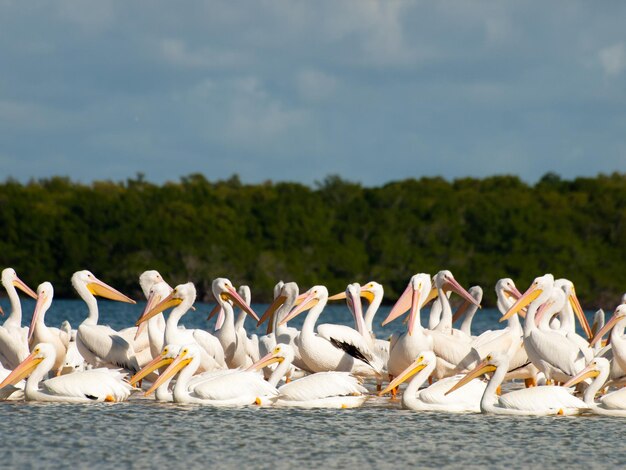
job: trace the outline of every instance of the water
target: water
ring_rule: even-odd
[[[238,468],[324,468],[485,467],[557,466],[590,468],[626,465],[626,452],[621,441],[621,433],[626,422],[617,418],[588,416],[578,417],[521,417],[419,413],[399,409],[399,402],[373,396],[362,408],[351,410],[307,410],[248,407],[236,409],[220,409],[190,405],[158,404],[151,400],[133,397],[129,402],[112,404],[49,404],[0,402],[1,463],[4,468],[45,467],[111,468],[116,467],[151,468],[156,466]],[[100,311],[101,322],[116,328],[128,326],[137,318],[144,304],[128,305],[102,301]],[[75,327],[84,317],[87,310],[81,301],[57,300],[46,317],[51,326],[67,318]],[[474,333],[499,326],[497,311],[485,309],[475,316]],[[186,327],[205,327],[210,305],[198,303],[196,312],[191,312],[183,319]],[[350,323],[350,316],[344,306],[332,306],[321,318],[321,322]],[[378,326],[388,309],[383,307],[376,322],[377,334],[384,336],[402,328],[400,321],[394,321],[389,330]],[[24,300],[24,322],[29,321],[35,302]],[[1,299],[0,304],[8,311],[7,299]],[[256,305],[255,310],[261,314],[264,306]],[[293,326],[299,326],[303,318],[297,318]]]

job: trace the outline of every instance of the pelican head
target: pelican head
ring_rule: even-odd
[[[163,373],[159,375],[159,377],[148,391],[143,395],[148,396],[156,390],[160,385],[186,367],[195,359],[200,357],[201,352],[200,347],[196,344],[193,343],[182,346],[179,352],[174,359]]]
[[[484,360],[479,363],[475,368],[470,371],[458,382],[444,394],[447,395],[460,388],[470,382],[470,381],[487,373],[494,372],[497,368],[503,364],[508,364],[509,359],[503,352],[495,352],[487,355]]]
[[[34,299],[37,299],[37,294],[20,279],[17,275],[16,271],[12,268],[5,268],[2,272],[2,285],[6,288],[10,286],[16,287]]]
[[[297,284],[294,282],[283,283],[281,280],[276,286],[274,290],[274,300],[272,303],[264,313],[256,325],[259,326],[269,318],[272,318],[280,307],[286,303],[294,305],[299,297],[299,289]],[[273,321],[268,321],[267,335],[273,332]]]
[[[129,381],[133,386],[152,372],[160,368],[171,364],[181,351],[181,345],[167,344],[164,348],[161,353],[157,356],[134,375],[133,375]]]
[[[49,282],[44,282],[39,285],[37,289],[37,300],[33,314],[29,330],[28,339],[29,343],[34,333],[36,323],[43,317],[51,305],[54,294],[54,290],[52,284]]]
[[[381,298],[384,294],[384,289],[382,285],[374,281],[371,281],[366,284],[360,287],[360,296],[366,299],[369,303],[373,302],[376,297]],[[346,298],[346,291],[328,297],[328,300],[338,300]]]
[[[548,299],[554,284],[554,278],[552,274],[546,274],[536,278],[531,285],[526,291],[505,314],[501,317],[500,322],[505,321],[518,312],[527,306],[536,299],[540,298],[544,301]]]
[[[601,374],[601,373],[606,372],[608,377],[608,371],[610,367],[610,363],[606,358],[602,357],[596,357],[582,370],[563,385],[565,387],[570,387],[575,385],[589,378],[594,378]]]
[[[434,352],[430,351],[423,351],[418,356],[416,360],[412,363],[393,380],[389,384],[386,388],[378,393],[379,397],[389,392],[416,374],[430,365],[436,363],[436,357]]]
[[[143,313],[142,313],[136,323],[137,326],[169,308],[183,305],[187,309],[191,308],[196,299],[196,288],[192,282],[178,285],[168,294],[164,296],[165,292],[169,286],[163,282],[154,285]],[[157,302],[160,297],[161,300]]]
[[[230,281],[225,278],[216,278],[212,284],[212,291],[219,304],[224,305],[225,302],[230,302],[239,307],[258,322],[259,320],[257,315],[236,290]]]
[[[626,318],[626,304],[620,304],[616,309],[613,316],[609,319],[606,323],[596,334],[590,342],[590,346],[593,346],[619,322]]]
[[[413,326],[413,320],[419,313],[420,308],[431,299],[432,288],[431,275],[424,273],[420,273],[412,276],[405,290],[392,308],[388,316],[382,323],[383,326],[410,310],[409,325],[409,334],[412,334]],[[438,291],[434,290],[435,294]]]
[[[514,282],[511,278],[502,278],[497,281],[495,288],[496,293],[499,299],[504,300],[512,299],[516,301],[523,295],[517,288]]]
[[[39,364],[45,360],[49,362],[51,367],[56,358],[56,352],[54,346],[48,343],[38,343],[35,347],[29,356],[28,356],[10,373],[0,385],[0,389],[8,385],[14,385],[23,379],[31,375],[35,370]]]
[[[472,303],[466,300],[458,309],[455,313],[453,317],[452,321],[455,322],[465,313],[471,304],[476,305],[477,302],[479,305],[482,300],[483,296],[483,289],[479,286],[473,286],[468,289],[468,293],[474,298],[476,302]]]
[[[288,344],[283,343],[279,343],[272,351],[250,366],[247,370],[252,371],[260,370],[274,363],[282,363],[284,360],[290,363],[293,361],[295,354],[293,347]]]
[[[97,278],[88,270],[74,272],[71,279],[72,284],[76,290],[80,294],[88,293],[94,296],[100,296],[112,300],[135,304],[136,302],[107,284]]]
[[[148,298],[150,293],[151,288],[156,284],[160,282],[164,282],[163,278],[158,271],[154,270],[147,270],[142,273],[139,277],[139,283],[145,297]]]
[[[321,285],[317,285],[312,287],[306,292],[302,301],[297,305],[281,320],[280,324],[282,325],[294,318],[301,313],[312,308],[321,302],[324,304],[328,301],[328,291],[326,287]]]

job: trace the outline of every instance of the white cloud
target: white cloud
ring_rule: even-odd
[[[626,48],[625,43],[621,42],[608,47],[601,49],[598,54],[600,63],[606,76],[611,77],[619,76],[626,67]]]

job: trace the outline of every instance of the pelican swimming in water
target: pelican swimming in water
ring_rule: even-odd
[[[584,393],[583,399],[590,407],[590,411],[596,414],[615,416],[626,417],[626,388],[622,388],[616,391],[607,394],[600,397],[597,403],[594,401],[596,394],[608,379],[610,371],[610,362],[605,358],[599,357],[594,359],[578,374],[564,384],[564,387],[572,386],[582,381],[591,378],[595,379],[589,384]]]
[[[485,383],[478,379],[473,380],[462,390],[458,390],[446,395],[447,391],[461,380],[463,376],[459,375],[438,380],[428,387],[420,390],[421,386],[426,382],[435,369],[437,361],[436,355],[431,351],[425,351],[419,355],[415,361],[392,381],[379,395],[387,393],[413,376],[409,384],[402,394],[402,407],[418,411],[472,412],[480,412],[480,402],[486,387]]]
[[[106,401],[110,402],[127,400],[134,388],[122,378],[125,376],[116,370],[104,369],[95,369],[72,373],[41,381],[53,367],[56,360],[55,346],[47,343],[40,343],[35,346],[32,353],[8,375],[0,385],[0,388],[14,384],[28,376],[24,392],[26,400],[52,402],[74,402],[81,403]]]
[[[183,346],[175,359],[159,377],[145,394],[147,396],[160,387],[162,383],[179,374],[173,389],[173,400],[177,403],[190,403],[217,406],[240,406],[256,404],[267,404],[273,402],[278,395],[277,390],[265,381],[259,373],[250,371],[231,370],[202,382],[191,388],[190,381],[200,365],[201,359],[201,347],[194,343]]]
[[[16,271],[12,268],[5,268],[2,272],[1,280],[3,285],[7,292],[11,305],[11,312],[8,317],[0,328],[0,361],[5,368],[10,369],[14,369],[29,353],[27,338],[28,332],[21,324],[22,320],[22,310],[20,300],[16,288],[21,290],[34,299],[37,299],[37,294],[18,277]]]
[[[280,323],[285,323],[304,311],[309,310],[302,327],[299,339],[300,353],[309,370],[314,372],[335,371],[350,372],[359,377],[370,377],[375,378],[380,376],[382,365],[379,358],[372,351],[364,337],[357,331],[344,325],[324,324],[319,326],[315,333],[315,325],[328,300],[328,289],[324,286],[318,285],[311,288],[302,302],[287,314]]]
[[[278,388],[278,397],[274,404],[275,406],[309,408],[353,408],[361,406],[367,398],[367,391],[354,376],[347,372],[328,371],[315,373],[285,384]],[[287,373],[294,357],[294,350],[289,344],[278,344],[272,351],[250,367],[250,370],[259,370],[273,363],[279,363],[267,382],[272,386],[276,387],[278,383]]]
[[[174,307],[170,312],[166,321],[164,343],[181,345],[191,343],[197,343],[201,348],[200,358],[201,362],[200,367],[201,371],[207,371],[226,368],[224,351],[218,339],[205,330],[197,329],[187,329],[177,326],[180,320],[192,307],[196,299],[196,288],[192,282],[177,286],[156,305],[148,304],[136,323],[138,325],[169,308]],[[159,283],[152,288],[160,288]]]
[[[481,413],[545,416],[543,415],[563,415],[578,414],[590,407],[572,394],[573,389],[556,386],[546,385],[517,390],[498,396],[496,391],[503,381],[509,369],[509,360],[506,354],[495,352],[492,354],[488,354],[485,359],[469,372],[446,393],[450,394],[477,378],[487,373],[493,373],[484,392],[480,402]]]
[[[87,304],[89,313],[87,317],[77,329],[76,342],[78,350],[88,364],[97,367],[106,367],[123,368],[132,371],[138,371],[140,367],[136,357],[135,351],[130,341],[122,336],[115,330],[108,326],[98,324],[99,313],[96,295],[109,299],[133,304],[136,302],[95,277],[90,271],[82,270],[74,273],[72,277],[72,284],[79,295]]]

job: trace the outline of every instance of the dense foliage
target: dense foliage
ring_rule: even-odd
[[[250,283],[255,301],[267,300],[277,279],[298,281],[303,288],[321,282],[332,291],[344,289],[347,282],[377,280],[385,285],[388,300],[396,299],[413,273],[450,269],[464,286],[482,285],[487,304],[494,304],[493,286],[498,278],[509,275],[523,291],[534,277],[547,272],[574,280],[581,300],[588,306],[614,306],[626,287],[622,264],[626,259],[626,175],[618,174],[566,181],[550,173],[531,186],[510,175],[481,179],[465,178],[450,182],[440,178],[407,179],[371,189],[331,175],[313,188],[293,183],[242,184],[237,177],[212,183],[195,173],[174,184],[154,185],[140,175],[125,182],[96,182],[88,186],[58,177],[22,184],[9,180],[0,185],[0,266],[13,266],[30,286],[49,279],[60,296],[74,296],[69,279],[75,270],[88,268],[100,278],[126,292],[139,296],[137,277],[145,269],[157,269],[173,284],[191,279],[206,299],[212,278],[225,275],[237,284]]]

